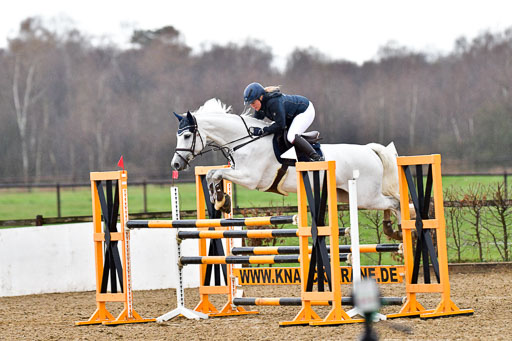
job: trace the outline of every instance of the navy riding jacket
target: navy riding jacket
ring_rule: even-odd
[[[275,133],[282,132],[285,128],[289,127],[294,118],[299,114],[305,112],[308,107],[310,102],[306,97],[298,95],[288,95],[284,94],[279,91],[265,93],[263,96],[261,109],[255,113],[254,117],[258,119],[263,119],[266,117],[273,121],[273,124],[263,129],[263,133]]]

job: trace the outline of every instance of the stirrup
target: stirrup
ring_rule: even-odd
[[[307,156],[308,160],[312,162],[325,161],[325,160],[324,156],[321,155],[316,152],[313,152],[308,155]]]

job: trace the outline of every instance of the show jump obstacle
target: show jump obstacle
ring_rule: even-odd
[[[89,321],[76,323],[77,325],[98,323],[109,324],[149,322],[155,319],[142,319],[133,309],[130,275],[129,244],[129,228],[173,228],[177,230],[180,285],[177,290],[178,308],[158,318],[160,323],[180,314],[192,318],[254,314],[259,312],[244,310],[245,305],[298,305],[302,307],[293,320],[280,322],[280,326],[306,325],[334,325],[364,321],[353,317],[359,314],[357,310],[344,311],[344,305],[352,305],[351,297],[342,297],[341,283],[360,282],[360,272],[370,271],[369,267],[359,267],[359,252],[401,251],[402,244],[359,245],[358,232],[351,229],[352,246],[339,245],[339,235],[348,233],[348,229],[338,227],[337,202],[335,182],[335,161],[308,163],[297,163],[298,217],[233,218],[231,213],[223,215],[210,204],[205,176],[212,167],[196,167],[197,220],[170,220],[128,221],[128,208],[126,192],[126,172],[91,173],[95,235],[97,292],[96,299],[98,308]],[[401,282],[401,275],[405,272],[407,300],[400,297],[383,298],[383,304],[403,305],[400,312],[386,317],[419,316],[423,318],[473,313],[473,310],[460,310],[450,299],[444,216],[439,155],[418,157],[402,157],[398,159],[400,182],[405,267],[393,266],[371,267],[379,283]],[[262,298],[240,297],[238,287],[252,284],[301,284],[300,297]],[[184,307],[181,267],[187,264],[200,264],[200,302],[193,311]],[[253,248],[236,246],[232,239],[247,238],[274,238],[280,236],[299,237],[299,247],[267,247]],[[435,310],[426,310],[416,299],[416,293],[441,293],[441,302]],[[179,241],[187,238],[199,239],[199,253],[198,257],[181,257]],[[300,268],[240,268],[238,264],[272,264],[280,262],[299,262]],[[297,229],[240,230],[242,226],[260,226],[292,222],[297,223]],[[105,302],[124,302],[125,310],[115,319],[105,308]],[[229,299],[219,311],[209,300],[209,295],[225,294]],[[266,271],[267,278],[272,278],[272,283],[254,283],[251,271]],[[350,202],[351,226],[357,227],[357,204],[353,194]],[[312,307],[329,304],[332,308],[324,318],[320,317]],[[429,217],[429,208],[432,187],[434,191],[434,218]],[[410,220],[409,193],[415,207],[416,219]],[[424,189],[422,167],[425,163],[428,167],[427,183]],[[121,207],[121,231],[116,231],[117,211]],[[418,276],[422,258],[424,284],[418,284]],[[430,280],[430,260],[438,283],[432,284]],[[340,262],[351,258],[353,268],[340,267]],[[409,167],[416,166],[416,191]],[[414,254],[412,232],[416,228],[418,237]],[[231,195],[231,183],[224,180],[224,191]],[[107,181],[107,202],[104,197],[101,181]],[[104,211],[105,232],[101,231],[101,211]],[[122,265],[116,244],[122,242]],[[116,278],[117,273],[122,291],[117,294]],[[112,181],[116,181],[115,197],[112,199]],[[434,247],[430,231],[434,231],[437,239]],[[110,273],[111,293],[106,293]],[[190,228],[198,229],[193,231],[181,231]],[[105,260],[102,251],[103,245],[105,249]]]
[[[450,297],[450,285],[449,281],[444,209],[441,172],[441,157],[438,153],[434,155],[398,157],[401,218],[403,232],[404,255],[406,279],[406,301],[399,313],[386,316],[390,318],[419,316],[423,319],[454,315],[471,315],[474,311],[470,309],[461,310],[453,303]],[[434,310],[426,310],[416,299],[416,293],[441,293],[441,301]],[[409,197],[411,198],[415,212],[415,219],[411,219],[409,203]],[[419,283],[420,264],[422,264],[424,284]],[[412,234],[413,230],[418,234],[414,251]],[[430,264],[431,264],[437,283],[431,282]],[[427,167],[426,183],[424,185],[423,166]],[[415,169],[416,177],[416,189],[411,169]],[[430,211],[432,198],[434,203],[434,211]],[[434,234],[435,244],[432,238]]]
[[[90,174],[92,199],[95,259],[96,269],[96,300],[97,308],[88,321],[75,322],[76,325],[103,324],[143,323],[155,321],[157,319],[144,319],[133,309],[133,299],[131,282],[130,255],[130,232],[125,227],[128,217],[127,172],[123,170],[110,172],[94,172]],[[106,302],[123,302],[124,308],[116,319],[106,308]],[[118,214],[120,221],[120,231],[117,230]],[[121,243],[121,254],[119,254],[118,243]],[[107,291],[110,277],[110,292]],[[104,222],[104,232],[102,228],[102,217]],[[105,185],[106,195],[103,189]]]
[[[218,316],[253,314],[258,312],[243,310],[241,306],[248,305],[302,305],[302,297],[284,298],[257,298],[237,297],[232,292],[238,292],[239,284],[263,284],[261,283],[248,283],[247,279],[251,277],[241,273],[253,270],[272,273],[273,280],[264,284],[301,284],[301,268],[233,268],[216,274],[217,279],[212,286],[212,275],[217,269],[211,267],[212,264],[264,264],[275,263],[279,261],[294,262],[311,266],[310,261],[310,254],[314,255],[314,245],[308,245],[308,240],[311,236],[312,227],[304,225],[305,232],[300,229],[270,230],[230,230],[229,225],[243,226],[264,225],[274,222],[291,223],[293,217],[265,217],[263,218],[241,218],[237,220],[229,219],[220,220],[208,219],[191,220],[186,224],[182,222],[158,221],[129,221],[127,225],[131,228],[153,228],[194,227],[199,225],[203,228],[210,228],[205,231],[178,231],[178,238],[197,238],[201,239],[244,238],[300,237],[306,239],[304,243],[307,247],[306,264],[301,258],[300,247],[282,248],[246,248],[234,247],[226,251],[236,256],[224,256],[222,245],[211,244],[207,257],[206,250],[200,252],[200,257],[180,257],[181,265],[190,264],[201,264],[201,283],[200,292],[201,300],[196,310],[213,317]],[[301,213],[312,207],[318,216],[317,218],[325,236],[331,236],[332,229],[337,228],[339,233],[345,234],[349,229],[337,227],[336,198],[328,195],[334,190],[327,186],[330,173],[327,162],[324,169],[310,168],[312,164],[305,164],[299,186],[307,188],[299,201],[304,204],[299,209],[299,223]],[[198,194],[198,217],[203,218],[205,207],[210,217],[216,217],[221,214],[215,211],[209,201],[204,199],[208,197],[204,178],[209,168],[196,168]],[[399,251],[401,244],[392,244],[391,247],[383,245],[363,245],[358,249],[369,252]],[[229,300],[220,312],[211,304],[209,296],[215,294],[227,294]],[[319,318],[305,319],[301,317],[293,321],[284,322],[280,325],[290,325],[307,324],[315,322],[329,324],[342,323],[338,321],[326,323]],[[316,278],[323,278],[320,291],[324,291],[324,286],[331,285],[331,279],[314,269],[310,282],[316,283]],[[324,218],[328,202],[334,198],[329,214],[336,216],[336,224],[325,224]],[[339,282],[350,283],[349,269],[342,269]],[[311,306],[332,304],[332,298],[322,300],[311,300]],[[404,299],[400,298],[383,298],[386,304],[402,304]],[[382,273],[395,272],[393,276],[397,280],[397,267],[381,267]],[[170,311],[156,320],[164,321],[177,315]],[[323,266],[314,265],[322,270],[330,270],[330,259],[327,263],[323,261]],[[241,257],[236,255],[247,253],[266,256],[260,257]],[[306,174],[313,169],[313,187]],[[339,304],[352,304],[351,298],[343,298]],[[338,246],[339,250],[351,252],[350,246]],[[339,254],[339,260],[346,261],[348,254]],[[353,214],[357,214],[357,203],[351,205]],[[310,307],[305,309],[310,315],[315,312]],[[307,225],[308,216],[306,212],[303,218]],[[381,276],[386,282],[392,276]],[[294,256],[278,256],[282,254],[294,254]],[[321,234],[320,238],[324,238],[323,246],[325,246],[325,237]],[[293,279],[300,278],[297,282],[291,283]],[[332,257],[327,246],[327,255]],[[330,166],[334,173],[334,162]],[[357,228],[352,228],[351,232],[357,232]],[[229,188],[225,182],[224,189]],[[335,285],[336,291],[341,288]],[[322,188],[321,180],[325,181]],[[321,261],[321,254],[317,258]],[[314,200],[312,205],[310,200]]]

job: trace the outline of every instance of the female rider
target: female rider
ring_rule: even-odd
[[[260,84],[255,82],[248,85],[244,92],[244,100],[245,104],[249,104],[255,111],[254,118],[261,119],[268,118],[275,122],[269,126],[262,129],[258,127],[251,127],[250,132],[256,136],[260,136],[264,134],[281,133],[288,127],[287,140],[293,144],[298,152],[308,157],[313,161],[321,161],[323,159],[301,135],[313,122],[315,115],[315,110],[313,105],[306,97],[298,95],[289,95],[281,93],[279,87],[269,87],[265,88]]]

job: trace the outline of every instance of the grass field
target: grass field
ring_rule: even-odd
[[[55,189],[32,189],[31,191],[16,189],[16,190],[0,190],[0,220],[21,219],[33,219],[37,214],[46,217],[57,217],[57,201]],[[296,195],[293,193],[286,197],[274,194],[248,190],[238,185],[236,198],[238,207],[244,208],[296,206]],[[86,216],[91,215],[91,202],[90,187],[70,189],[66,188],[61,189],[61,216]],[[485,186],[494,186],[504,178],[500,176],[470,176],[466,177],[454,176],[445,176],[443,180],[443,189],[456,189],[460,193],[478,184]],[[169,190],[168,186],[148,185],[147,190],[147,212],[171,211]],[[376,224],[380,227],[381,218],[376,219],[370,219],[376,213],[372,211],[364,211],[360,213],[361,233],[361,243],[376,243]],[[471,238],[475,228],[467,221],[463,221],[462,230],[466,240],[465,244],[462,248],[462,261],[474,261],[478,259],[477,251]],[[181,210],[195,210],[195,184],[179,184]],[[144,212],[143,186],[129,186],[128,197],[131,213]],[[484,232],[485,260],[501,260],[490,235],[486,236]],[[455,258],[455,250],[451,246],[453,241],[450,232],[450,226],[447,227],[450,260]],[[362,259],[363,263],[376,264],[378,255],[373,255],[364,255]],[[392,264],[396,261],[388,254],[382,254],[381,264]],[[277,241],[279,245],[291,245],[288,243],[297,243],[295,239],[283,239]],[[348,213],[339,213],[346,227],[348,224]],[[383,237],[382,242],[389,242]],[[378,223],[371,223],[374,220]],[[472,217],[468,216],[467,220]]]
[[[47,217],[57,217],[57,197],[54,189],[33,189],[29,191],[16,189],[14,190],[0,190],[0,220],[23,219],[30,219],[40,215]],[[296,195],[292,193],[286,197],[275,194],[248,190],[237,185],[237,206],[242,207],[285,206],[297,206]],[[61,216],[76,216],[91,215],[91,198],[90,187],[70,189],[66,188],[61,188]],[[169,186],[147,185],[147,212],[171,211]],[[179,184],[180,206],[182,210],[195,210],[195,184]],[[128,193],[129,208],[131,213],[144,212],[144,199],[142,186],[129,186]]]
[[[30,191],[17,189],[2,189],[0,193],[0,220],[23,219],[31,219],[38,215],[46,217],[57,217],[57,197],[54,189],[31,189]],[[274,194],[248,190],[237,185],[237,206],[242,207],[283,206],[296,206],[296,195],[292,193],[286,197]],[[91,200],[90,187],[85,188],[61,188],[61,216],[72,216],[91,215]],[[147,190],[147,212],[170,211],[170,198],[168,186],[148,185]],[[503,176],[471,176],[465,177],[449,176],[443,178],[443,185],[445,189],[452,187],[463,189],[476,184],[488,185],[503,181]],[[195,184],[179,184],[181,209],[186,210],[195,209]],[[144,212],[143,190],[142,186],[129,186],[129,197],[130,213]]]

